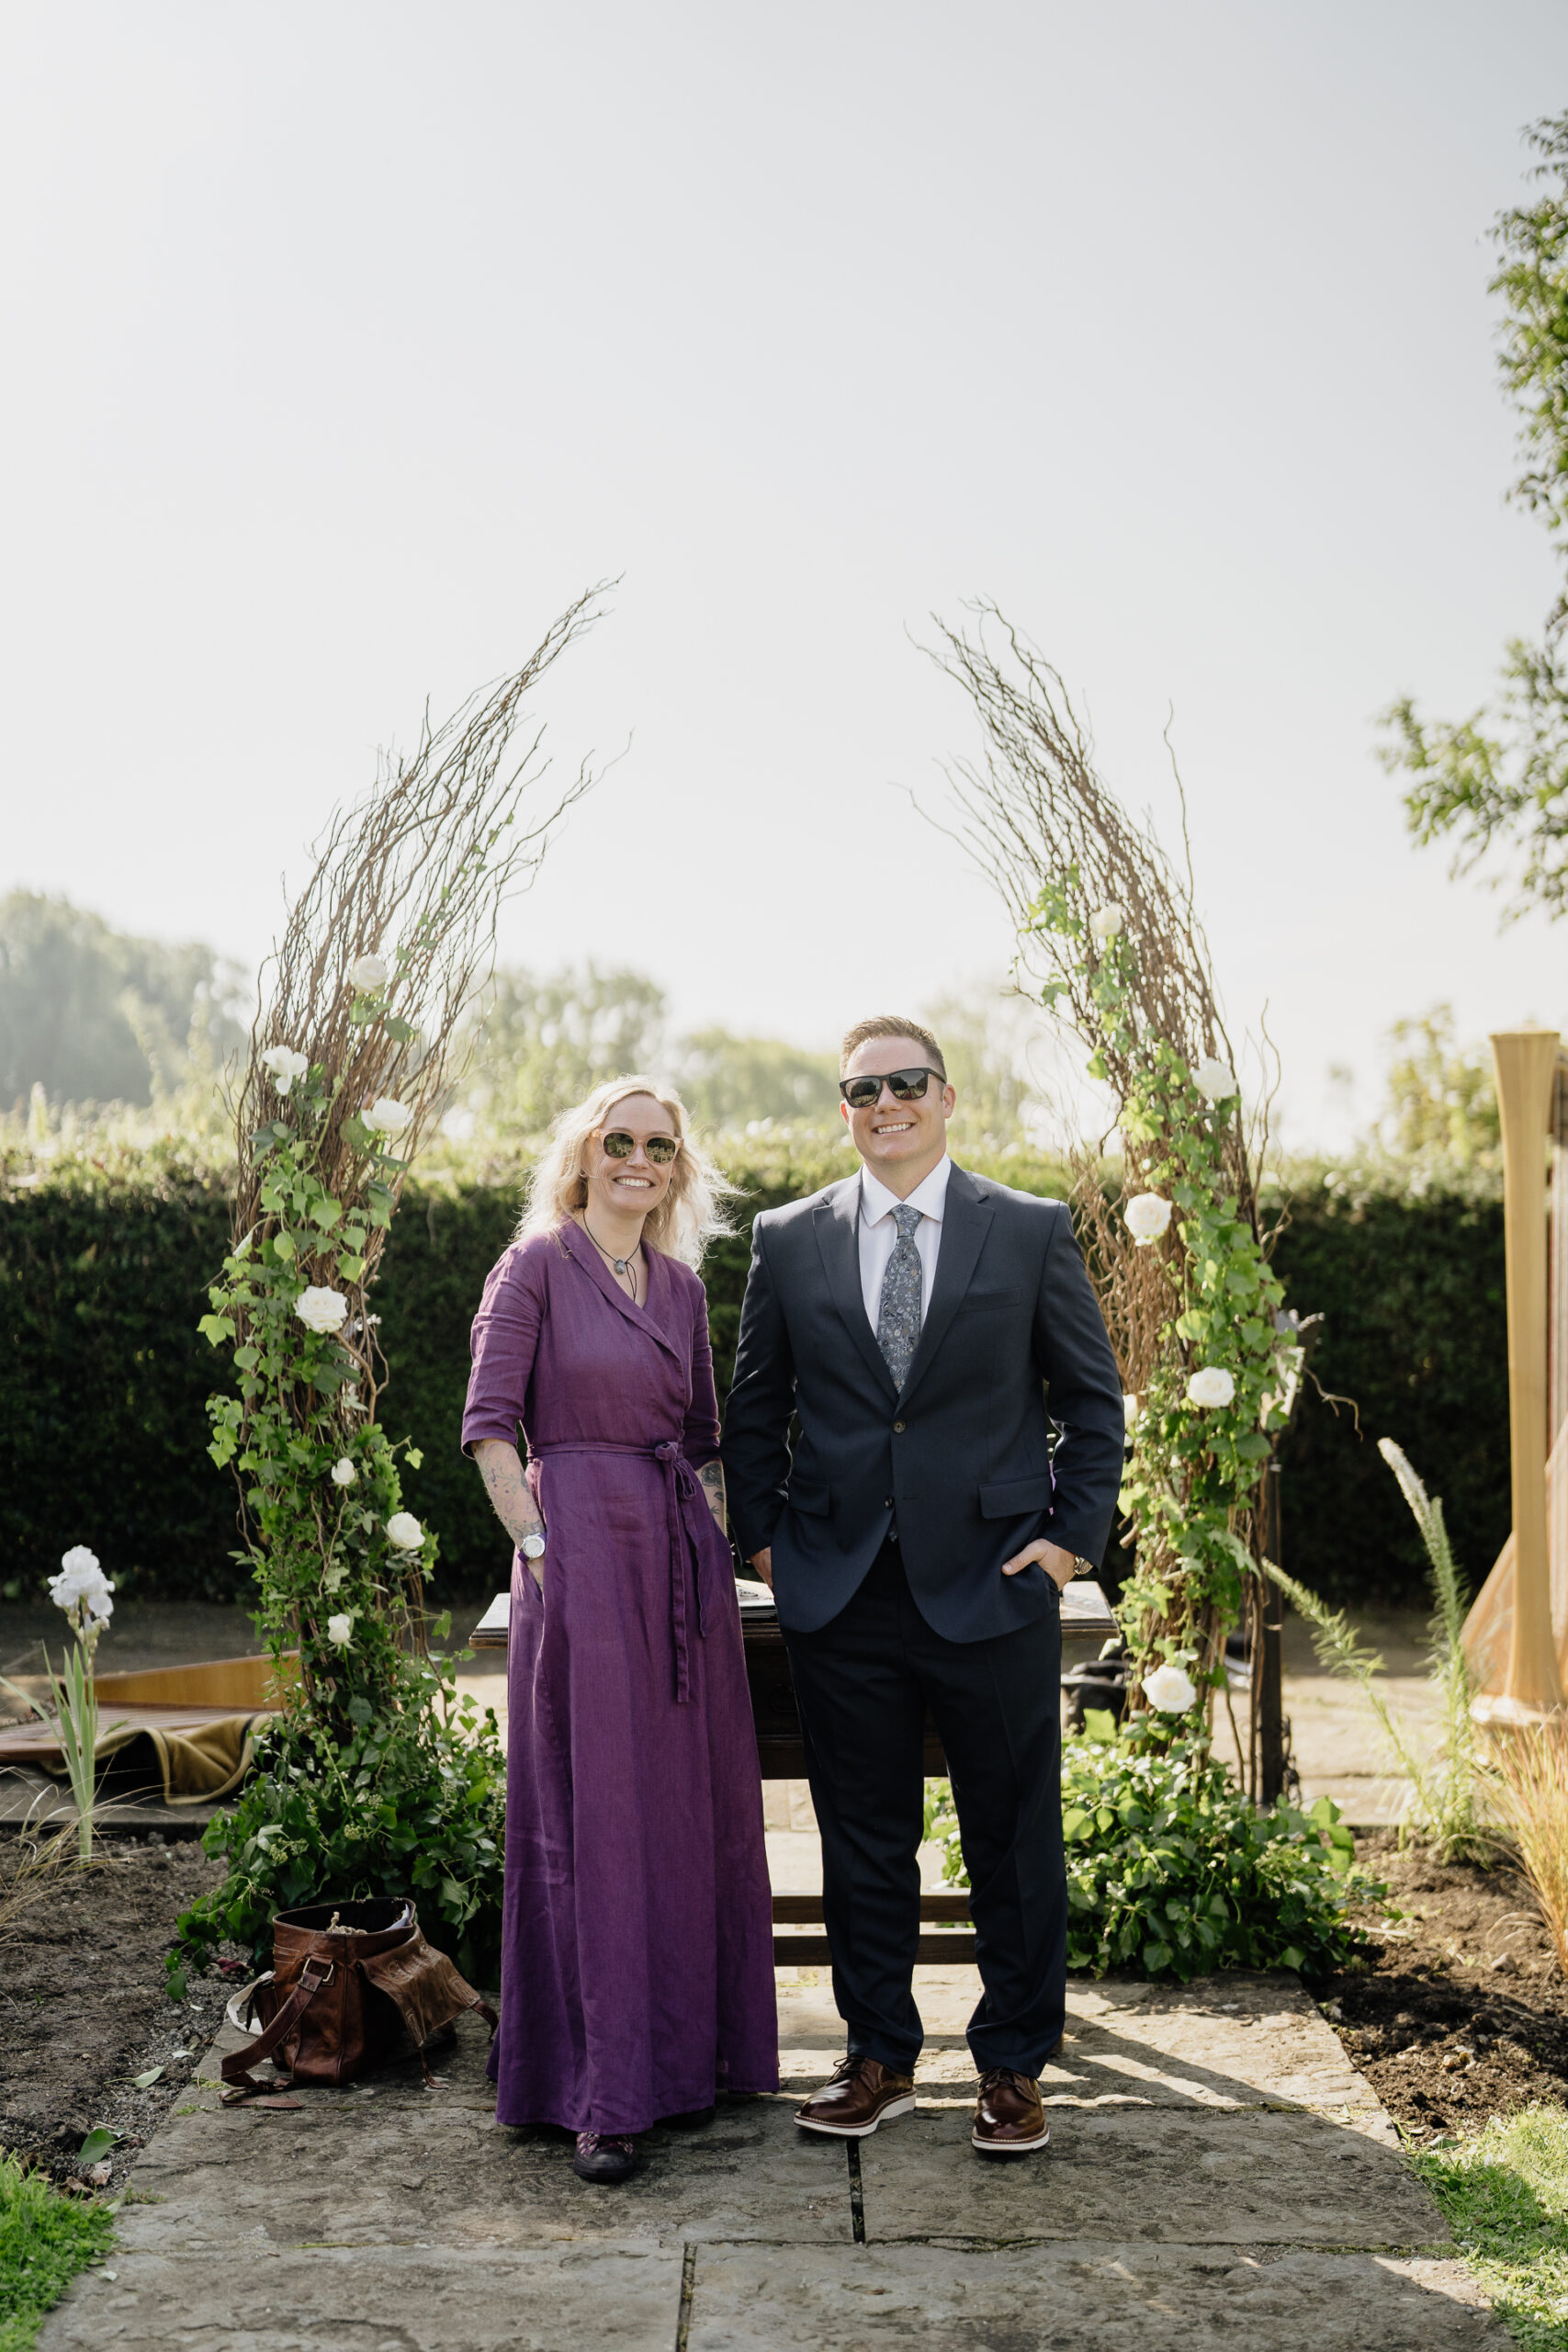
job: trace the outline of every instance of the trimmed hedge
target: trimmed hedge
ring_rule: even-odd
[[[1311,1381],[1281,1451],[1283,1553],[1292,1574],[1335,1603],[1404,1602],[1427,1599],[1424,1554],[1413,1518],[1376,1447],[1383,1435],[1399,1442],[1430,1491],[1441,1497],[1453,1549],[1472,1590],[1480,1589],[1508,1533],[1511,1521],[1504,1233],[1501,1202],[1378,1195],[1351,1201],[1325,1187],[1295,1198],[1273,1258],[1292,1307],[1327,1318],[1312,1366],[1317,1385],[1355,1404],[1325,1404]]]
[[[162,1597],[227,1600],[249,1585],[229,1555],[237,1542],[235,1487],[208,1459],[205,1400],[224,1367],[195,1328],[207,1307],[206,1283],[229,1247],[229,1203],[202,1177],[174,1165],[126,1181],[74,1166],[59,1180],[0,1195],[0,1593],[32,1599],[70,1545],[89,1544],[122,1590]]]
[[[175,1600],[243,1597],[246,1582],[233,1560],[235,1491],[208,1459],[205,1399],[228,1369],[196,1331],[208,1277],[227,1247],[228,1207],[209,1179],[170,1164],[122,1178],[76,1167],[51,1182],[0,1193],[0,1590],[33,1596],[71,1544],[88,1542],[130,1593]],[[1358,1400],[1360,1418],[1307,1394],[1283,1453],[1284,1553],[1292,1571],[1335,1600],[1405,1601],[1425,1592],[1418,1537],[1374,1441],[1393,1435],[1445,1505],[1457,1555],[1478,1585],[1508,1528],[1507,1396],[1501,1206],[1444,1198],[1344,1200],[1326,1187],[1296,1198],[1275,1258],[1292,1305],[1328,1318],[1314,1368],[1324,1388]],[[415,1437],[424,1465],[408,1476],[409,1504],[441,1535],[440,1596],[472,1599],[495,1589],[506,1552],[479,1481],[457,1450],[470,1319],[487,1272],[505,1246],[518,1209],[512,1187],[409,1188],[375,1294],[390,1377],[382,1409],[390,1433]],[[750,1245],[739,1236],[716,1247],[705,1268],[721,1397],[732,1363]],[[810,1191],[846,1166],[843,1155],[734,1171],[750,1213]],[[993,1172],[1043,1193],[1061,1190],[1049,1165],[1013,1159]]]

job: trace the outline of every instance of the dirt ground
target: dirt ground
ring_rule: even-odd
[[[1390,1900],[1362,1915],[1373,1933],[1365,1965],[1313,1986],[1349,2054],[1397,2121],[1416,2134],[1472,2128],[1540,2100],[1568,2098],[1568,1991],[1528,1884],[1511,1870],[1440,1865],[1413,1848],[1401,1854],[1392,1831],[1358,1838],[1358,1856],[1390,1885]]]
[[[243,1962],[232,1954],[225,1973],[189,1978],[184,2000],[171,1998],[164,1965],[178,1916],[220,1873],[197,1842],[105,1841],[91,1870],[60,1875],[28,1909],[7,1919],[3,1916],[21,1844],[8,1837],[0,1842],[0,2148],[21,2154],[63,2181],[73,2175],[84,2137],[101,2123],[123,2132],[111,2160],[115,2186],[139,2147],[187,2086],[198,2055],[211,2040]],[[156,2066],[163,2070],[156,2084],[138,2091],[131,2078]]]

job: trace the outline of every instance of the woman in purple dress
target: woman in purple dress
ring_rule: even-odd
[[[490,1275],[476,1321],[463,1436],[513,1544],[508,1667],[508,1771],[501,2027],[489,2061],[502,2125],[550,2122],[577,2133],[574,2170],[586,2180],[619,2181],[635,2169],[635,2135],[660,2119],[702,2117],[720,2089],[750,2094],[777,2088],[777,2026],[760,1780],[725,1513],[705,1295],[694,1267],[718,1217],[723,1180],[688,1137],[679,1098],[641,1077],[608,1082],[559,1119],[534,1175],[520,1234]]]

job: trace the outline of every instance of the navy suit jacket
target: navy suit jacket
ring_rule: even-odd
[[[953,1164],[948,1180],[936,1273],[919,1345],[901,1390],[896,1388],[865,1312],[858,1256],[859,1175],[758,1217],[722,1448],[731,1516],[745,1557],[771,1545],[779,1620],[789,1630],[816,1631],[847,1605],[895,1522],[909,1589],[928,1623],[949,1639],[968,1643],[1017,1630],[1057,1607],[1056,1586],[1038,1564],[1005,1578],[1000,1564],[1041,1535],[1099,1564],[1110,1532],[1123,1462],[1124,1416],[1120,1376],[1066,1207],[975,1176]],[[799,1417],[793,1455],[788,1439],[791,1415]]]

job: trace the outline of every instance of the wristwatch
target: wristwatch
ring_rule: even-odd
[[[547,1547],[545,1535],[534,1532],[525,1538],[519,1547],[523,1555],[529,1560],[537,1560],[543,1556]]]

